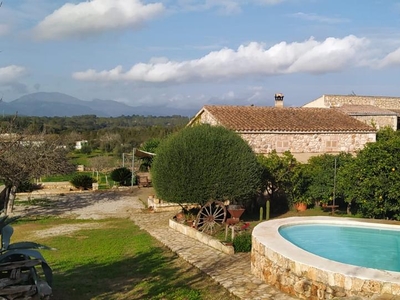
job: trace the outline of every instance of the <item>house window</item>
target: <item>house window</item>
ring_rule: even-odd
[[[338,144],[337,141],[327,141],[326,143],[326,147],[329,148],[336,148]]]
[[[277,148],[288,148],[289,146],[289,142],[287,141],[277,141]]]

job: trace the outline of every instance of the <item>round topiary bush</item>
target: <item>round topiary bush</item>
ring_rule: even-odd
[[[91,177],[91,176],[83,174],[76,174],[70,181],[70,182],[75,188],[82,189],[90,189],[92,188],[92,184],[97,181]]]
[[[229,200],[240,205],[253,198],[261,187],[261,169],[254,153],[250,147],[238,134],[223,127],[204,125],[197,126],[185,128],[179,132],[170,136],[159,145],[156,156],[154,157],[151,171],[152,177],[152,182],[158,197],[166,201],[178,203],[198,203],[203,206],[209,200]]]
[[[110,175],[110,178],[114,181],[118,182],[121,186],[127,186],[131,185],[132,173],[130,170],[125,167],[121,167],[113,170]]]

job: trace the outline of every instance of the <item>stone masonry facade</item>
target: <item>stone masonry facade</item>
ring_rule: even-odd
[[[339,108],[345,105],[362,106],[371,106],[390,111],[400,111],[400,97],[367,96],[345,95],[324,95],[319,98],[303,106],[304,107],[311,107]],[[373,125],[378,130],[388,126],[394,130],[398,130],[398,119],[397,115],[386,115],[376,114],[369,112],[371,113],[349,114],[354,118],[359,120],[369,125]]]
[[[392,129],[397,130],[397,116],[353,116],[354,118],[367,124],[372,126],[378,130],[387,127],[394,128]]]
[[[341,133],[325,132],[309,133],[287,132],[278,133],[274,132],[239,132],[240,136],[249,144],[255,153],[260,154],[267,154],[274,150],[278,153],[282,153],[288,150],[300,161],[307,161],[309,156],[303,158],[302,154],[318,155],[326,153],[336,154],[342,152],[354,153],[364,147],[367,142],[376,142],[376,137],[375,133]],[[221,124],[210,114],[204,111],[198,118],[197,123],[209,124],[215,126]]]
[[[205,112],[201,114],[198,122],[202,124],[209,124],[213,126],[215,126],[220,125],[216,119],[210,114],[206,112]]]
[[[294,295],[300,299],[314,300],[337,299],[346,299],[349,297],[357,297],[357,299],[369,299],[381,295],[390,295],[390,297],[381,299],[394,299],[393,295],[400,296],[400,285],[396,283],[384,282],[376,280],[358,278],[341,274],[336,272],[332,272],[305,265],[287,258],[265,246],[253,237],[252,245],[251,262],[252,273],[259,278],[263,279],[267,283],[290,295]]]
[[[266,154],[275,149],[278,153],[282,153],[288,150],[293,154],[298,153],[313,153],[317,154],[346,152],[353,153],[363,148],[366,143],[371,142],[375,142],[375,134],[371,133],[367,134],[368,133],[240,133],[241,137],[246,140],[255,152],[261,154]]]
[[[344,104],[359,105],[372,105],[381,108],[390,110],[391,109],[400,109],[400,97],[390,97],[368,96],[363,96],[341,95],[324,95],[324,103],[326,107],[332,107],[339,106]]]

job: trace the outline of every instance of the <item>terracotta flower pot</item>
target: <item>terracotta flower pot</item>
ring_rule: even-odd
[[[299,211],[305,211],[307,208],[307,204],[305,203],[295,203],[295,205],[294,205],[296,210]]]
[[[180,223],[184,223],[185,221],[185,215],[182,213],[177,213],[175,216],[176,221]]]

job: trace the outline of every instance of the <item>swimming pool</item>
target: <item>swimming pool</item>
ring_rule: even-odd
[[[386,294],[393,295],[400,295],[400,291],[399,252],[400,246],[398,239],[400,226],[387,224],[371,223],[366,220],[330,217],[296,217],[262,222],[253,229],[252,240],[251,266],[253,274],[283,291],[301,298],[310,299],[329,299],[335,297],[344,297],[357,296],[365,298]],[[372,249],[366,250],[358,247],[367,245],[373,248],[378,244],[384,246],[385,250],[378,250],[371,254],[366,254]],[[342,239],[335,239],[341,236]]]
[[[363,267],[394,271],[400,271],[400,230],[390,230],[352,226],[327,225],[319,224],[305,224],[307,225],[284,226],[279,229],[279,233],[286,239],[295,245],[309,252],[325,258],[339,262]]]

